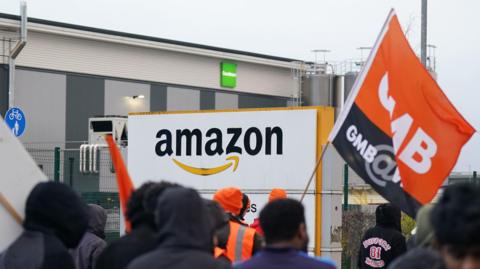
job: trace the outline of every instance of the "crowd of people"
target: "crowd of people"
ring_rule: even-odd
[[[330,259],[308,256],[307,249],[309,240],[305,218],[305,209],[299,201],[288,198],[284,189],[275,189],[271,191],[268,202],[251,225],[246,224],[244,219],[250,208],[250,198],[238,188],[231,187],[218,190],[210,200],[202,198],[196,190],[165,181],[145,183],[132,193],[127,205],[126,218],[131,224],[131,232],[107,244],[105,240],[106,210],[97,205],[85,204],[77,193],[67,186],[59,183],[47,182],[37,184],[27,198],[24,223],[24,232],[0,255],[0,269],[100,269],[213,268],[259,269],[306,268],[331,269],[337,267]],[[480,186],[457,184],[447,187],[437,204],[425,206],[418,211],[416,233],[407,243],[401,232],[401,211],[391,204],[379,205],[376,210],[376,225],[366,232],[361,242],[358,259],[358,268],[385,268],[480,269]]]
[[[311,257],[306,254],[308,242],[304,209],[300,202],[287,198],[286,192],[281,189],[275,189],[270,193],[269,201],[251,227],[244,220],[250,208],[250,198],[238,188],[231,187],[218,190],[210,200],[202,198],[196,190],[173,183],[162,181],[145,183],[133,192],[127,204],[126,218],[131,225],[131,232],[107,244],[105,240],[106,210],[97,205],[84,203],[78,194],[62,183],[46,182],[37,184],[27,198],[23,233],[0,256],[0,269],[99,269],[212,268],[311,268],[330,269],[335,267],[332,261]]]

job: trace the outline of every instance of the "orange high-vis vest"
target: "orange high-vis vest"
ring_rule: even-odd
[[[246,226],[244,226],[230,220],[230,233],[226,249],[226,257],[230,259],[230,261],[234,262],[243,261],[249,259],[252,255],[254,243],[255,230]]]

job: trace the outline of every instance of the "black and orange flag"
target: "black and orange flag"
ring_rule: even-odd
[[[115,171],[118,188],[120,204],[121,208],[125,221],[126,232],[131,232],[131,224],[126,217],[126,213],[127,203],[134,189],[132,181],[129,175],[121,154],[118,148],[111,135],[106,135],[105,138],[109,147],[110,154]]]
[[[399,207],[406,213],[414,217],[418,208],[422,205],[431,201],[455,165],[462,148],[474,133],[474,129],[460,114],[450,102],[430,74],[423,66],[411,48],[403,33],[395,12],[392,10],[363,69],[359,75],[340,115],[330,135],[329,140],[352,169],[386,199]]]

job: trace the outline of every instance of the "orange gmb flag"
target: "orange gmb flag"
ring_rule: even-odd
[[[134,189],[132,181],[129,175],[121,154],[118,148],[111,135],[108,135],[104,137],[108,144],[111,157],[115,170],[116,174],[116,178],[118,187],[120,204],[123,214],[125,218],[125,226],[128,233],[131,229],[131,224],[126,217],[126,213],[127,203]]]
[[[330,135],[329,139],[353,170],[385,198],[413,217],[420,206],[431,201],[453,168],[463,146],[475,132],[474,128],[461,116],[445,95],[430,74],[423,66],[409,45],[403,33],[395,12],[392,10],[362,71],[359,75],[346,102],[345,106]]]

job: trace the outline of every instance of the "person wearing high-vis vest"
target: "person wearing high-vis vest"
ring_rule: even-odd
[[[244,224],[241,219],[242,200],[243,194],[238,188],[231,187],[218,190],[214,195],[213,200],[218,202],[229,216],[230,233],[225,251],[225,255],[229,258],[232,263],[246,260],[250,258],[263,247],[263,238],[253,229]]]

